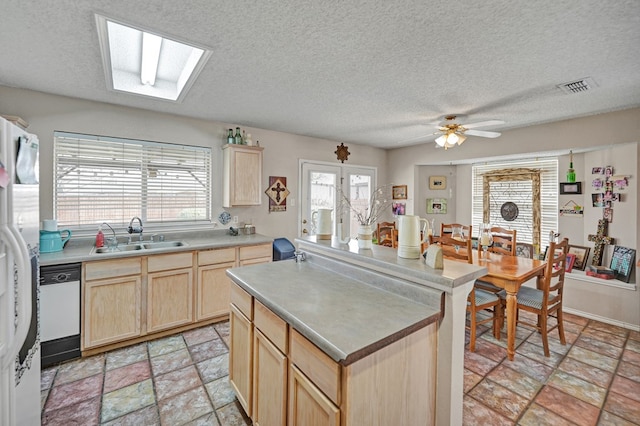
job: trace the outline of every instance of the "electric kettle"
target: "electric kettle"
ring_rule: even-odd
[[[70,230],[49,231],[41,230],[40,233],[40,253],[49,253],[62,251],[66,242],[68,242],[72,234]],[[65,238],[62,237],[62,233],[67,233]]]

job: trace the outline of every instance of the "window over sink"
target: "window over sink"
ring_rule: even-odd
[[[59,225],[77,229],[95,230],[97,225],[105,221],[116,226],[125,226],[134,215],[140,217],[146,225],[194,225],[211,222],[211,148],[128,139],[60,132],[54,132],[54,213]]]

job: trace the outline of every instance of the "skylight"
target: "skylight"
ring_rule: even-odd
[[[130,26],[96,14],[96,20],[108,88],[113,90],[181,102],[210,56],[211,51]]]

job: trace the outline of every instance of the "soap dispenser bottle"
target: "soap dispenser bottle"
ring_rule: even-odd
[[[98,232],[96,236],[95,244],[96,248],[100,248],[104,246],[104,235],[102,230],[102,226],[100,226]]]

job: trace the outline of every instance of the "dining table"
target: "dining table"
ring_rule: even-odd
[[[473,264],[487,268],[487,274],[478,280],[488,282],[506,291],[507,346],[507,355],[509,360],[513,361],[515,353],[516,321],[517,321],[517,295],[520,288],[523,284],[532,279],[543,276],[547,261],[517,256],[502,255],[484,251],[481,256],[473,256]]]

